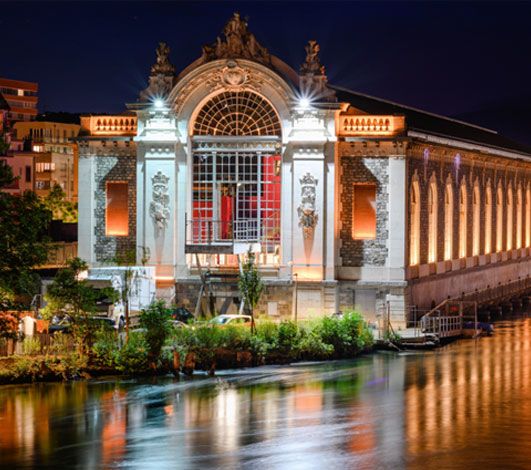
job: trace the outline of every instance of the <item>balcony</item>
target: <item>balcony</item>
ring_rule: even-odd
[[[347,137],[366,136],[394,136],[404,131],[405,127],[405,116],[381,115],[340,115],[337,128],[339,136]]]

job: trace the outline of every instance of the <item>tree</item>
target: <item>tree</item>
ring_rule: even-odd
[[[117,298],[118,294],[113,288],[109,287],[102,289],[97,289],[91,286],[86,279],[80,279],[80,274],[88,269],[87,263],[78,257],[68,261],[67,267],[58,271],[53,281],[48,288],[46,296],[47,305],[42,312],[45,316],[49,317],[61,311],[67,313],[73,319],[73,332],[75,336],[87,335],[87,331],[82,328],[87,326],[90,314],[96,311],[96,301],[103,296],[107,297],[113,300]]]
[[[40,265],[44,264],[48,257],[49,241],[47,235],[48,228],[51,218],[51,214],[35,193],[28,191],[21,195],[13,195],[0,191],[0,288],[13,293],[18,301],[27,304],[31,301],[31,296],[38,291],[39,278],[33,268]],[[0,165],[0,189],[10,184],[13,180],[11,169],[5,165]]]
[[[124,304],[125,312],[125,321],[126,343],[129,338],[130,314],[130,297],[135,279],[135,272],[133,268],[136,264],[136,251],[133,249],[117,254],[111,262],[120,266],[125,266],[123,283],[121,295],[121,298]],[[149,249],[145,247],[139,247],[142,251],[141,264],[145,265],[149,259]]]
[[[264,286],[261,280],[255,261],[255,255],[249,250],[247,254],[247,258],[241,267],[240,270],[238,285],[243,297],[244,302],[247,304],[251,317],[251,327],[254,333],[255,326],[254,321],[254,311],[259,302]]]
[[[78,214],[77,204],[66,200],[66,194],[59,184],[55,184],[50,191],[50,192],[44,199],[44,205],[52,212],[53,220],[61,220],[68,223],[73,223],[77,222]]]

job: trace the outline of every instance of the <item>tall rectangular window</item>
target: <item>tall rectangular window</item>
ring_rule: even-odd
[[[373,184],[355,184],[353,192],[352,217],[352,237],[355,239],[372,239],[376,238],[376,186]]]
[[[31,182],[31,166],[25,166],[25,180],[27,183]]]
[[[128,182],[107,182],[106,187],[106,236],[127,236],[129,231],[128,196]]]

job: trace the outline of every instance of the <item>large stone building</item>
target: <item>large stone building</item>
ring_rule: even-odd
[[[493,131],[328,85],[316,42],[308,42],[305,61],[297,72],[265,49],[248,30],[246,23],[235,13],[216,42],[203,48],[202,56],[178,74],[168,59],[169,48],[160,44],[147,89],[140,93],[139,102],[128,106],[135,115],[85,117],[88,135],[80,139],[79,186],[79,254],[92,265],[108,262],[119,250],[136,250],[137,257],[156,267],[159,294],[195,308],[206,270],[218,311],[228,309],[237,293],[231,273],[237,272],[239,257],[251,247],[255,251],[266,286],[260,310],[270,315],[306,317],[356,308],[370,318],[386,307],[392,311],[395,321],[404,321],[412,307],[427,308],[448,297],[530,276],[529,248],[531,243],[530,149],[507,140]]]

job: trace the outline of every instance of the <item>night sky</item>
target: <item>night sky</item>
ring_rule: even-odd
[[[237,2],[86,2],[30,3],[2,3],[0,10],[0,30],[2,35],[0,77],[40,82],[40,111],[97,112],[121,112],[125,103],[135,101],[139,91],[145,88],[158,41],[166,41],[172,49],[171,58],[178,71],[200,56],[202,44],[214,42],[234,10],[249,18],[249,27],[261,44],[297,70],[305,55],[304,46],[308,39],[316,39],[321,44],[321,58],[331,83],[440,114],[454,116],[496,129],[512,138],[531,143],[531,3],[478,3],[325,2]]]

